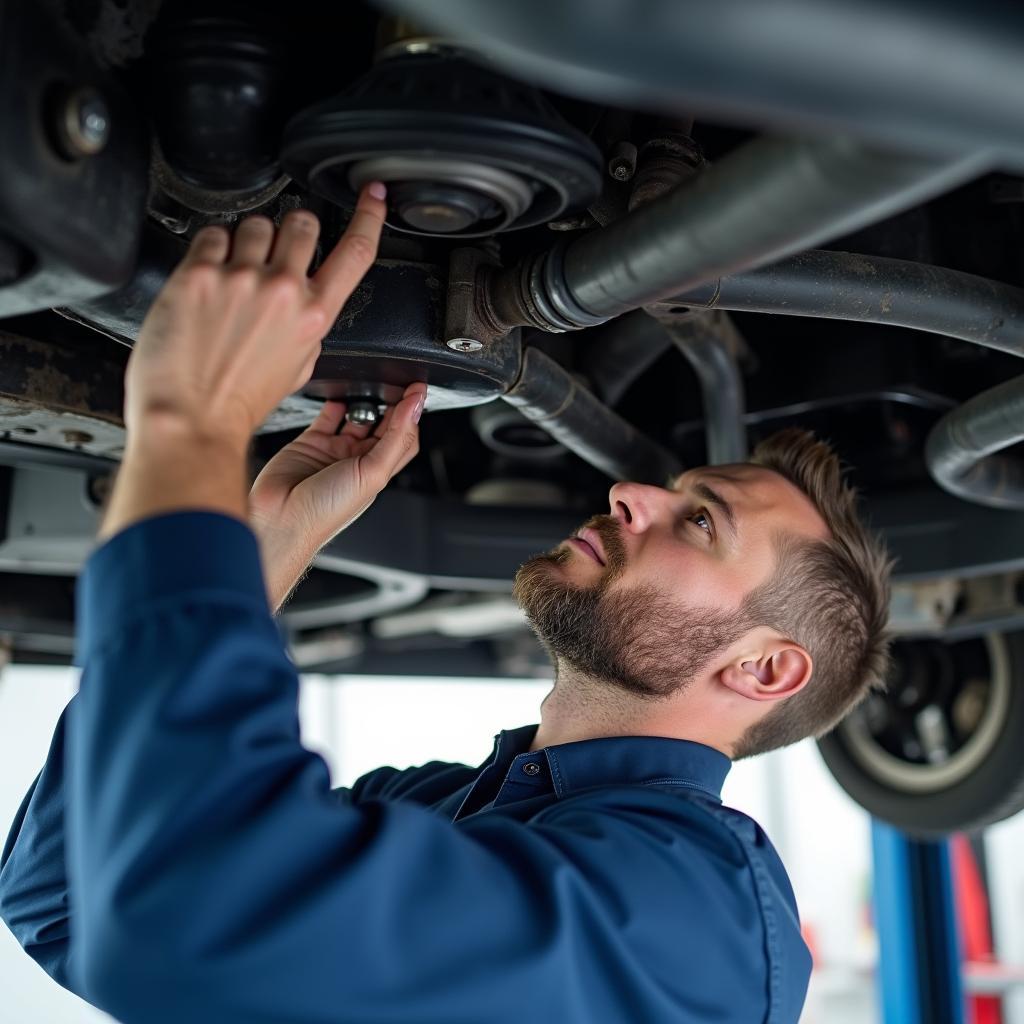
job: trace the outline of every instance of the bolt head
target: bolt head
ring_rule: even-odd
[[[471,353],[480,351],[483,347],[483,343],[475,339],[469,338],[462,337],[449,339],[446,344],[452,350],[464,353]]]
[[[176,234],[185,234],[191,225],[190,219],[183,219],[170,215],[155,213],[154,218],[160,223],[170,232]]]
[[[363,425],[373,426],[378,422],[379,416],[377,407],[374,403],[367,401],[357,401],[349,403],[346,413],[347,422]]]
[[[67,96],[62,113],[62,140],[69,156],[74,157],[92,156],[100,152],[108,142],[111,128],[111,121],[108,107],[102,95],[93,88],[85,87],[73,91]]]
[[[66,429],[61,432],[65,442],[70,445],[80,446],[89,443],[93,441],[93,435],[85,431],[70,429]]]
[[[611,153],[607,166],[608,173],[615,181],[624,182],[629,180],[635,175],[638,152],[635,145],[627,141],[621,141],[615,145]]]
[[[86,492],[89,499],[95,506],[102,506],[109,497],[113,488],[113,477],[109,474],[101,474],[103,475],[91,476],[87,479]]]

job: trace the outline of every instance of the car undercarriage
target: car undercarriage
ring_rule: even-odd
[[[420,454],[360,521],[331,541],[280,616],[301,669],[355,673],[529,676],[549,669],[509,592],[516,567],[604,508],[613,479],[661,483],[688,466],[741,461],[757,441],[791,424],[811,428],[835,445],[896,560],[890,624],[896,639],[892,679],[818,744],[834,776],[871,813],[923,835],[981,826],[1024,808],[1024,520],[1024,474],[1014,445],[1024,437],[1024,288],[1024,145],[1019,126],[1024,15],[983,3],[962,10],[918,4],[728,2],[712,6],[519,0],[389,0],[378,5],[169,0],[0,0],[0,639],[15,662],[67,662],[72,654],[74,576],[86,556],[124,444],[123,369],[148,307],[199,227],[307,207],[320,217],[325,248],[340,236],[362,184],[386,181],[390,208],[379,259],[326,337],[311,382],[263,423],[252,445],[254,471],[312,420],[324,398],[344,399],[350,418],[374,424],[413,380],[429,384]]]

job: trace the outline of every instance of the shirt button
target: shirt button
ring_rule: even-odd
[[[529,762],[523,765],[523,772],[528,775],[534,776],[540,773],[541,769],[540,764]]]

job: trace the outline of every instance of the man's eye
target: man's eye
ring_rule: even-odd
[[[713,536],[713,526],[709,517],[702,510],[691,515],[689,518],[709,534],[709,536]]]

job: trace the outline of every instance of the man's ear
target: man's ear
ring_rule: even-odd
[[[748,699],[760,701],[774,701],[790,697],[801,690],[811,678],[813,666],[809,653],[802,647],[794,642],[778,639],[761,645],[759,650],[748,649],[737,657],[721,670],[718,677],[721,684]]]

